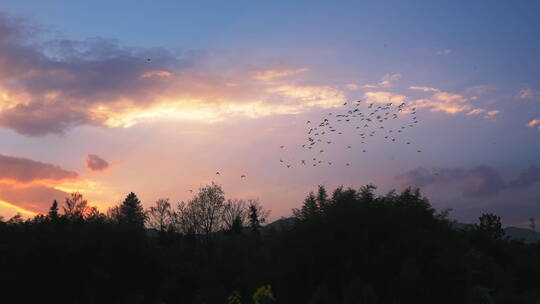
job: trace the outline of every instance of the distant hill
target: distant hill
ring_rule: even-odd
[[[504,228],[505,234],[509,238],[514,240],[518,240],[522,241],[526,243],[535,243],[540,241],[540,233],[530,229],[514,227],[509,227]],[[452,225],[457,229],[465,229],[473,224],[468,224],[456,222]]]
[[[285,229],[292,228],[294,224],[295,219],[291,217],[285,218],[287,217],[283,217],[281,218],[268,224],[263,227],[263,231],[269,231],[273,229],[280,231]]]
[[[529,229],[514,227],[506,227],[508,228],[504,228],[505,234],[511,238],[511,239],[520,240],[526,243],[535,243],[540,241],[540,233],[537,232]]]

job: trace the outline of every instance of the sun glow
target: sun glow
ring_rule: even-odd
[[[37,215],[38,213],[28,210],[25,209],[10,203],[2,200],[0,200],[0,205],[8,208],[12,209],[18,213],[26,215],[33,216]]]

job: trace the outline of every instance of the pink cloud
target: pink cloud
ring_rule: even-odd
[[[110,166],[110,164],[105,160],[97,155],[93,154],[88,154],[86,160],[86,166],[89,170],[94,171],[103,171],[107,170]]]
[[[21,183],[27,183],[44,180],[53,180],[57,181],[64,180],[70,180],[77,179],[79,176],[77,172],[64,169],[58,166],[40,162],[24,158],[15,157],[0,155],[0,180],[8,180]]]

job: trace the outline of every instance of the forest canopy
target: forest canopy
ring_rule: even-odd
[[[213,183],[202,188],[188,202],[172,203],[167,199],[159,199],[146,210],[134,192],[128,194],[123,202],[104,213],[89,205],[81,194],[73,193],[61,204],[54,200],[48,213],[27,220],[17,216],[0,222],[0,264],[3,274],[0,278],[4,298],[14,298],[17,303],[44,302],[89,303],[537,303],[540,299],[540,243],[528,244],[506,238],[500,219],[496,214],[482,214],[478,223],[458,229],[447,211],[437,212],[417,188],[380,195],[375,194],[375,186],[367,185],[357,189],[339,187],[330,193],[322,186],[307,195],[302,204],[293,210],[293,217],[266,224],[270,212],[257,200],[227,199],[221,185]],[[22,286],[33,291],[24,293],[15,292]]]

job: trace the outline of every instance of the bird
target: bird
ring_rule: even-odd
[[[147,58],[147,61],[150,62],[151,60],[151,58]]]
[[[287,168],[288,168],[292,167],[291,166],[289,163],[287,166],[286,164]]]
[[[216,172],[216,175],[220,175],[220,172]]]
[[[193,193],[193,190],[191,189],[187,190],[191,193]]]
[[[284,147],[284,145],[281,145],[280,148],[283,149]]]
[[[246,175],[241,175],[241,178],[246,178]]]

